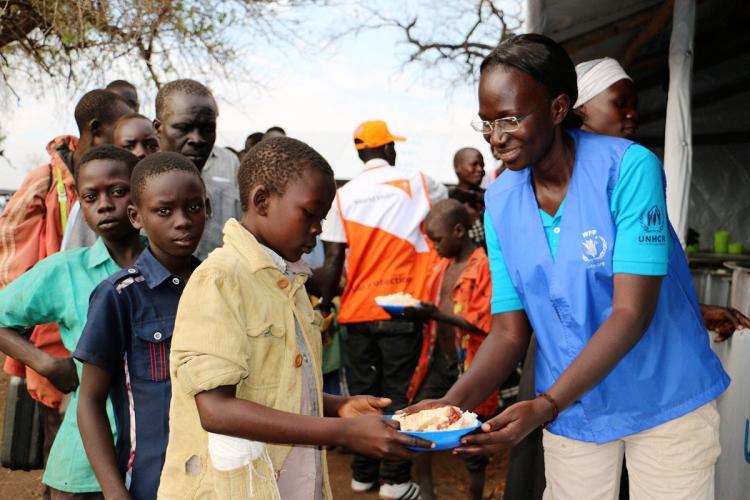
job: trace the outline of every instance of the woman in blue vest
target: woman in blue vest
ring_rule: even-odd
[[[651,152],[631,141],[582,132],[571,105],[577,100],[576,69],[561,46],[545,36],[531,34],[512,37],[499,45],[482,63],[479,88],[479,121],[474,124],[508,167],[486,194],[486,233],[493,279],[492,330],[468,371],[436,405],[448,403],[472,409],[508,376],[525,351],[532,330],[537,334],[536,399],[517,403],[481,427],[484,432],[466,437],[457,453],[490,453],[513,445],[537,427],[544,426],[546,499],[616,499],[623,456],[627,455],[631,499],[713,499],[713,468],[719,454],[718,417],[713,401],[729,385],[729,379],[709,346],[684,254],[667,218],[662,164]]]

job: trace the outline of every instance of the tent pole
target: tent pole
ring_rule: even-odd
[[[544,10],[543,0],[527,0],[525,6],[525,20],[526,18],[525,32],[530,33],[544,33],[546,22]]]
[[[694,54],[693,48],[695,17],[695,0],[674,0],[673,22],[669,52],[669,84],[665,134],[665,162],[667,207],[669,218],[684,248],[687,232],[688,209],[692,170],[692,129],[691,106],[692,70]]]

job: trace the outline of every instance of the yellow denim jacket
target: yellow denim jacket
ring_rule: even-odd
[[[171,347],[170,366],[172,389],[169,424],[170,434],[158,497],[171,500],[245,498],[273,498],[278,473],[291,449],[290,445],[267,445],[273,472],[262,458],[255,460],[250,468],[227,472],[219,471],[210,466],[207,433],[201,426],[194,398],[195,394],[224,385],[236,385],[236,397],[283,411],[300,413],[302,378],[301,357],[297,347],[295,318],[299,324],[311,355],[321,414],[323,408],[322,391],[320,315],[314,312],[304,288],[307,275],[298,273],[291,282],[276,266],[254,237],[234,219],[229,219],[224,228],[224,245],[213,252],[193,273],[182,295],[178,308]],[[321,454],[324,495],[325,499],[332,499],[324,450]],[[250,482],[238,476],[248,476],[252,469]]]

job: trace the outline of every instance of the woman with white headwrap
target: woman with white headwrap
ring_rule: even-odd
[[[638,126],[637,97],[635,86],[631,78],[617,61],[609,57],[581,62],[576,67],[579,95],[573,109],[583,121],[582,130],[610,136],[632,139],[635,135]],[[750,319],[735,309],[712,305],[700,304],[702,315],[707,328],[718,333],[716,341],[723,341],[730,337],[735,329],[750,328]]]
[[[606,57],[581,63],[576,66],[579,95],[573,108],[583,121],[582,129],[588,131],[604,135],[631,138],[635,135],[638,124],[637,108],[637,93],[632,80],[617,61],[611,58]]]

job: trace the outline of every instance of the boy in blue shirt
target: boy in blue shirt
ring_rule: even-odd
[[[37,348],[18,333],[25,327],[54,322],[58,323],[64,347],[71,352],[75,349],[86,319],[90,294],[98,283],[121,268],[131,266],[142,250],[143,244],[137,230],[128,221],[127,210],[130,200],[130,173],[138,159],[131,152],[109,145],[92,148],[83,155],[75,171],[76,187],[85,221],[98,237],[93,246],[56,253],[44,259],[0,291],[0,351],[20,361],[50,380],[63,393],[73,392],[62,423],[50,451],[42,481],[52,490],[52,496],[99,498],[100,487],[84,453],[76,418],[76,409],[81,365],[70,358],[57,358]],[[107,434],[111,443],[112,434],[108,427]]]
[[[84,365],[78,414],[84,445],[106,498],[155,499],[167,444],[171,386],[168,363],[171,339],[178,302],[186,282],[200,262],[193,255],[203,232],[207,216],[207,204],[205,187],[197,168],[181,154],[163,152],[148,156],[138,163],[132,174],[132,203],[128,210],[132,224],[148,234],[149,244],[132,267],[113,274],[99,285],[92,295],[87,324],[74,354]],[[109,395],[113,404],[118,437],[114,447],[105,413],[105,404]]]

